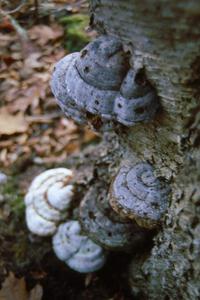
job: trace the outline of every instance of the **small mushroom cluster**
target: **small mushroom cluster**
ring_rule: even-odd
[[[89,122],[103,122],[101,123],[116,121],[126,126],[132,126],[141,121],[145,122],[150,120],[154,117],[159,105],[158,99],[155,90],[147,80],[142,69],[138,70],[130,68],[126,54],[124,53],[121,41],[115,37],[104,35],[89,43],[80,53],[69,54],[59,61],[55,67],[51,83],[52,90],[58,103],[67,116],[82,124]]]
[[[93,272],[101,268],[104,264],[106,260],[106,254],[102,247],[95,243],[87,236],[82,233],[81,227],[79,222],[75,220],[69,220],[64,223],[63,222],[70,217],[68,212],[71,204],[74,192],[74,187],[70,182],[73,176],[73,172],[71,170],[64,168],[58,168],[45,171],[36,177],[33,181],[25,197],[26,213],[26,223],[29,230],[33,233],[40,236],[46,236],[53,235],[53,249],[58,258],[64,261],[71,268],[76,271],[83,273]]]
[[[67,216],[67,209],[69,208],[73,195],[73,185],[69,183],[72,178],[73,174],[71,170],[64,168],[57,168],[55,169],[51,169],[44,172],[37,176],[33,181],[25,197],[26,213],[26,222],[28,227],[31,232],[40,236],[46,236],[54,234],[57,228],[57,224]]]
[[[45,171],[34,179],[25,198],[26,208],[26,220],[29,230],[35,234],[42,236],[53,235],[53,249],[58,258],[64,261],[68,266],[77,271],[82,273],[93,272],[101,268],[105,263],[107,250],[114,251],[114,250],[129,251],[134,248],[140,247],[148,239],[149,231],[158,225],[163,214],[167,208],[168,202],[169,189],[165,182],[160,180],[154,176],[152,166],[146,163],[140,163],[132,166],[122,166],[113,181],[110,187],[110,192],[106,187],[106,183],[100,182],[93,184],[85,195],[79,206],[78,220],[72,220],[68,212],[75,191],[73,186],[70,182],[73,175],[72,171],[64,168],[53,169]]]

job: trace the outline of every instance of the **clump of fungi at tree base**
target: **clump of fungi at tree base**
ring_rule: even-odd
[[[72,183],[73,171],[63,168],[48,170],[35,178],[25,198],[26,208],[26,222],[30,231],[41,236],[53,235],[53,248],[58,258],[62,260],[71,268],[82,273],[95,272],[105,264],[108,252],[116,250],[127,252],[142,245],[148,237],[149,233],[158,226],[168,206],[168,200],[170,189],[167,183],[155,177],[152,166],[145,162],[130,163],[129,165],[121,165],[109,188],[100,180],[92,185],[77,205],[79,213],[77,218],[71,213],[73,200],[76,189]],[[81,124],[90,123],[95,127],[93,121],[98,119],[102,131],[114,129],[114,121],[124,126],[133,126],[139,122],[146,122],[152,120],[159,106],[159,102],[155,90],[145,77],[143,69],[135,69],[129,65],[128,58],[121,43],[117,38],[104,35],[91,42],[80,52],[69,54],[59,61],[55,67],[51,82],[52,90],[58,103],[66,115]]]
[[[102,183],[97,183],[88,190],[84,197],[78,205],[79,214],[78,219],[74,219],[73,215],[70,211],[73,203],[73,198],[76,192],[76,187],[70,182],[73,178],[73,173],[70,169],[61,168],[48,170],[35,177],[25,198],[26,208],[26,222],[29,229],[32,233],[41,236],[52,236],[53,249],[57,257],[65,262],[68,266],[76,271],[83,273],[93,272],[99,269],[105,264],[107,255],[111,251],[122,251],[129,252],[134,248],[140,247],[146,240],[150,231],[158,225],[162,216],[167,208],[169,189],[164,182],[160,182],[153,174],[152,168],[149,164],[142,163],[129,167],[121,167],[113,181],[108,192]]]

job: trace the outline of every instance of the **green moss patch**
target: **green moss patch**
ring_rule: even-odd
[[[85,30],[89,23],[89,18],[87,15],[81,14],[73,14],[75,15],[66,16],[59,19],[59,23],[64,27],[65,31],[65,39],[66,41],[64,46],[66,47],[69,52],[73,52],[78,51],[86,45],[90,40],[90,38],[87,34]]]
[[[6,201],[10,208],[11,214],[14,219],[13,221],[17,221],[16,222],[20,221],[24,222],[24,212],[25,210],[24,197],[20,192],[17,183],[14,179],[10,180],[9,179],[8,183],[3,186],[2,193],[6,198]]]

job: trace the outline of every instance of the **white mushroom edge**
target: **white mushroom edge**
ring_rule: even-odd
[[[81,233],[81,227],[78,221],[71,220],[65,223],[59,225],[58,229],[56,233],[53,237],[53,248],[56,255],[59,259],[63,261],[72,269],[78,272],[83,273],[87,273],[94,272],[100,269],[105,263],[106,259],[106,255],[104,250],[90,239],[86,236]]]
[[[56,168],[47,170],[40,174],[34,179],[29,188],[28,192],[25,197],[26,213],[26,223],[29,230],[33,233],[40,236],[48,236],[54,234],[60,221],[61,221],[65,218],[73,196],[73,185],[69,183],[73,176],[73,172],[66,168]]]

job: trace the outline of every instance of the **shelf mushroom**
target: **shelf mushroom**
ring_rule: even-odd
[[[65,80],[66,74],[70,66],[75,60],[78,54],[79,53],[73,53],[66,56],[59,61],[55,66],[54,71],[52,76],[51,85],[52,91],[59,105],[67,117],[74,119],[77,123],[82,124],[86,123],[86,115],[84,111],[82,111],[78,106],[77,108],[73,98],[71,98],[66,88]]]
[[[27,226],[31,232],[37,235],[41,236],[45,236],[52,235],[56,230],[58,223],[65,218],[73,196],[73,186],[70,182],[73,176],[73,174],[71,170],[64,168],[54,168],[46,171],[38,175],[33,181],[25,197],[26,213],[26,222]]]
[[[132,219],[137,222],[139,226],[151,229],[155,227],[159,224],[161,218],[168,207],[169,197],[170,188],[166,182],[162,181],[155,177],[153,173],[153,169],[151,165],[147,163],[139,163],[133,166],[125,166],[121,167],[111,186],[110,191],[110,204],[114,210],[127,219]]]
[[[87,45],[80,53],[76,53],[70,54],[57,63],[52,78],[51,84],[52,90],[61,108],[69,114],[74,121],[79,121],[78,118],[74,118],[74,115],[79,113],[80,119],[84,118],[87,112],[101,116],[107,119],[112,119],[114,100],[121,83],[126,73],[127,64],[125,55],[123,51],[121,42],[116,37],[102,36]]]
[[[120,91],[115,100],[114,111],[115,116],[116,120],[124,125],[128,126],[132,126],[140,122],[146,122],[152,120],[159,106],[158,98],[156,94],[155,90],[147,80],[143,70],[135,70],[131,68],[128,72],[125,78],[122,83]]]
[[[78,221],[72,220],[65,223],[59,225],[58,229],[56,233],[53,237],[53,248],[56,255],[59,259],[63,261],[72,269],[78,272],[83,273],[87,273],[94,272],[102,268],[105,263],[106,259],[106,254],[104,250],[85,235],[83,235],[81,231],[81,227]]]
[[[108,202],[107,194],[107,190],[103,187],[98,190],[97,186],[92,186],[88,192],[85,196],[80,205],[80,209],[79,216],[80,222],[85,233],[93,240],[100,245],[106,249],[113,250],[128,250],[128,251],[134,247],[136,248],[142,244],[146,236],[145,230],[141,229],[137,224],[123,219],[118,214],[113,211]]]
[[[79,53],[70,54],[65,57],[56,65],[51,82],[52,90],[59,104],[66,115],[80,123],[90,123],[91,115],[97,116],[104,121],[117,121],[126,126],[132,126],[139,122],[152,120],[158,108],[159,104],[158,98],[154,89],[146,78],[142,69],[137,70],[129,66],[128,55],[123,50],[123,46],[120,40],[114,36],[102,35],[90,43]],[[107,130],[106,125],[103,130]]]

